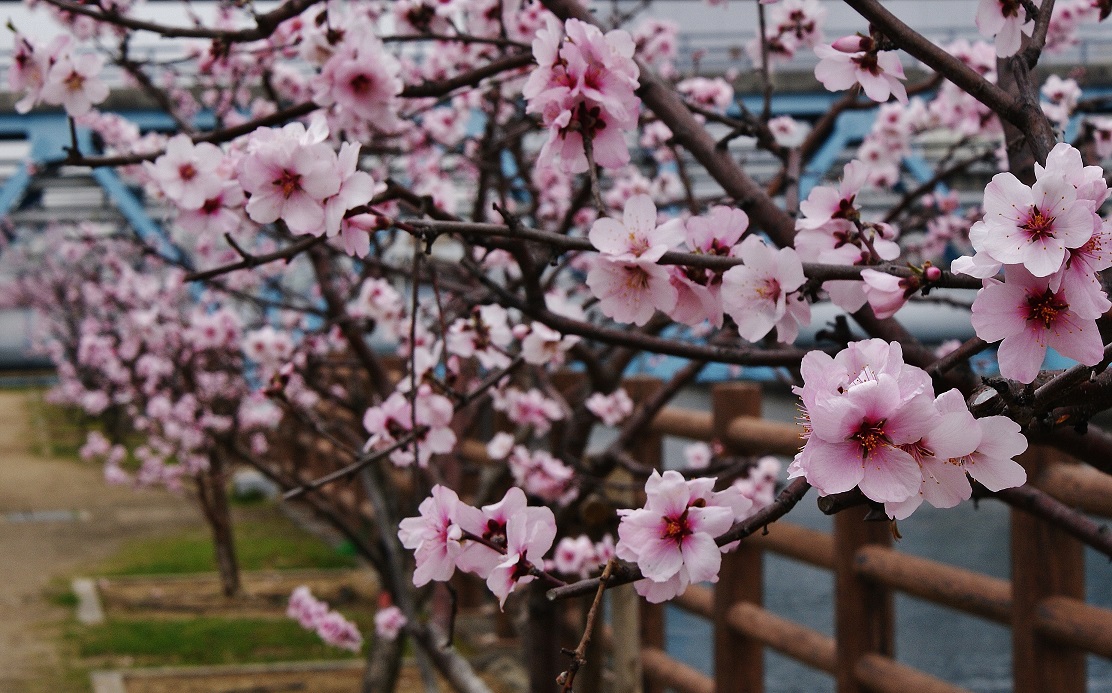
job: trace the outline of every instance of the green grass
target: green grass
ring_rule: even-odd
[[[238,619],[200,617],[186,620],[116,620],[93,626],[75,626],[68,634],[81,658],[127,658],[138,666],[181,665],[205,665],[254,662],[351,658],[353,653],[324,644],[316,634],[302,628],[294,620]],[[373,625],[369,631],[364,624],[361,629],[365,634],[373,632]]]
[[[28,389],[27,394],[28,413],[34,432],[32,447],[34,452],[43,456],[76,459],[79,451],[86,438],[86,432],[98,427],[94,421],[78,408],[61,406],[49,403],[45,399],[46,390],[38,389]]]
[[[349,568],[358,565],[353,557],[337,551],[318,539],[300,530],[274,508],[253,508],[248,512],[250,519],[244,518],[244,513],[234,513],[233,529],[241,570],[333,568]],[[131,541],[99,568],[98,573],[105,575],[131,575],[211,572],[216,570],[211,537],[206,528],[198,528],[158,538]]]

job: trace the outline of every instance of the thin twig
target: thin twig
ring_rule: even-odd
[[[591,639],[594,629],[594,624],[601,605],[602,597],[614,566],[616,559],[612,556],[608,561],[599,579],[599,585],[587,616],[586,623],[583,635],[576,649],[572,654],[573,659],[568,669],[558,676],[557,682],[565,693],[569,693],[572,689],[575,677],[580,668],[586,663],[586,651]]]

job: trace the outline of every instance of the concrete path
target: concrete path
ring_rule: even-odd
[[[36,435],[28,420],[28,392],[0,391],[0,693],[56,693],[74,688],[62,680],[65,653],[60,649],[60,631],[69,611],[45,601],[43,592],[51,582],[68,584],[71,576],[86,571],[114,553],[125,540],[200,523],[199,515],[188,499],[161,491],[108,487],[103,481],[100,465],[43,457],[32,452],[36,447]]]

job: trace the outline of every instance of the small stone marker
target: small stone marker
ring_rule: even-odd
[[[72,583],[72,590],[78,600],[77,609],[77,619],[83,624],[99,624],[104,622],[105,616],[94,581],[88,578],[75,578]]]

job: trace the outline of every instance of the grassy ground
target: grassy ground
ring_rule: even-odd
[[[28,442],[32,451],[44,457],[65,458],[77,458],[80,447],[84,444],[87,431],[101,428],[96,422],[75,407],[64,407],[46,402],[46,389],[29,388],[26,392],[27,413],[35,439]]]
[[[96,626],[79,625],[72,615],[76,600],[68,588],[68,575],[56,575],[40,592],[42,601],[69,614],[54,632],[62,666],[53,685],[56,691],[89,691],[88,672],[93,669],[138,666],[199,665],[302,660],[351,658],[353,654],[324,644],[317,635],[284,618],[233,618],[206,616],[175,618],[144,616],[115,618]],[[233,524],[241,571],[357,567],[354,558],[299,529],[270,502],[237,503],[233,508]],[[209,529],[198,520],[117,543],[118,548],[94,562],[66,572],[70,575],[95,575],[110,576],[197,573],[216,571]],[[78,411],[47,403],[41,391],[32,391],[25,394],[30,449],[43,458],[75,461],[87,431],[98,426]],[[373,636],[373,613],[345,613],[360,626],[362,633]],[[78,463],[77,467],[100,467]]]
[[[79,656],[84,659],[93,659],[108,666],[125,664],[131,666],[199,665],[350,658],[353,653],[324,644],[316,634],[302,628],[294,620],[252,619],[234,619],[198,617],[189,619],[157,620],[132,619],[109,621],[101,625],[81,627],[74,625],[67,634]],[[373,626],[363,617],[362,632],[373,634]]]
[[[235,539],[241,570],[332,568],[356,567],[354,558],[339,552],[317,538],[307,534],[295,526],[273,506],[264,505],[233,509]],[[211,536],[205,526],[164,537],[146,538],[129,542],[117,553],[96,570],[96,574],[113,576],[124,575],[193,573],[215,571],[215,566]]]

